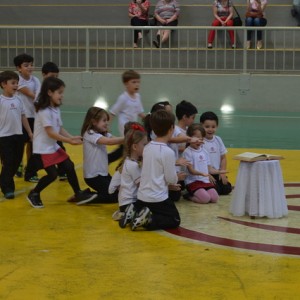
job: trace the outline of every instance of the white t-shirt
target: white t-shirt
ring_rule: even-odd
[[[22,128],[22,121],[21,119],[25,112],[23,104],[20,98],[16,96],[10,97],[6,97],[2,94],[0,97],[0,137],[15,135],[23,135]]]
[[[162,202],[168,198],[168,184],[176,184],[178,180],[176,172],[175,163],[175,157],[174,152],[165,143],[161,143],[152,141],[145,146],[143,154],[143,163],[141,175],[140,186],[138,190],[138,199],[147,202]]]
[[[47,108],[40,110],[37,112],[34,124],[33,145],[33,153],[40,154],[51,154],[55,152],[59,149],[59,145],[58,145],[56,140],[49,137],[44,127],[51,127],[57,133],[59,133],[61,128],[62,124],[60,109],[57,107],[47,107]]]
[[[118,196],[119,206],[121,206],[129,204],[135,202],[137,199],[138,183],[139,185],[141,173],[141,169],[137,161],[131,160],[131,159],[127,157],[124,162],[121,175],[121,181],[120,188]]]
[[[211,164],[211,166],[217,170],[220,170],[221,158],[221,156],[227,153],[227,150],[222,140],[219,136],[213,136],[212,140],[204,139],[204,144],[203,146],[205,150],[209,153]]]
[[[104,176],[108,176],[108,158],[107,149],[106,145],[102,144],[98,144],[98,140],[105,136],[93,130],[88,131],[90,132],[85,132],[83,138],[83,166],[84,178],[93,178],[99,175]],[[105,137],[111,137],[112,135],[108,133]]]
[[[139,92],[135,94],[135,98],[131,98],[129,94],[127,92],[123,92],[118,98],[116,103],[112,106],[110,110],[109,110],[111,114],[116,115],[118,115],[119,131],[121,136],[124,136],[124,126],[127,122],[131,121],[134,122],[138,121],[138,116],[139,114],[144,112],[143,106],[141,100]]]
[[[208,167],[210,164],[210,160],[209,155],[206,151],[202,146],[197,149],[195,149],[189,146],[183,153],[183,157],[189,161],[190,161],[194,169],[200,172],[208,174]],[[202,176],[198,175],[194,175],[190,174],[187,170],[188,174],[188,175],[185,180],[185,184],[187,185],[193,182],[197,181],[201,181],[205,183],[209,183],[209,177]]]
[[[35,118],[35,111],[34,102],[36,99],[40,91],[41,85],[41,84],[38,78],[34,76],[30,76],[30,80],[26,80],[21,76],[19,74],[19,78],[18,91],[22,88],[26,87],[35,94],[35,98],[34,100],[20,92],[18,92],[18,96],[20,97],[23,102],[25,109],[25,114],[27,118]]]
[[[114,174],[111,179],[108,191],[109,194],[113,194],[118,188],[119,190],[119,188],[121,184],[121,175],[119,171],[120,170],[116,170]]]

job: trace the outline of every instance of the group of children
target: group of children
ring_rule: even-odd
[[[88,108],[81,130],[81,136],[72,136],[63,127],[59,108],[62,103],[65,86],[64,82],[54,74],[44,79],[38,94],[30,94],[31,115],[27,115],[24,100],[20,98],[17,92],[21,90],[20,79],[22,73],[18,76],[15,72],[7,71],[0,73],[0,85],[3,90],[0,100],[0,152],[2,164],[0,179],[0,186],[5,198],[10,199],[14,198],[15,187],[13,178],[22,160],[25,141],[32,141],[33,149],[27,167],[30,176],[34,176],[38,170],[43,169],[47,172],[38,182],[34,189],[28,194],[27,199],[34,208],[44,207],[39,194],[58,177],[58,168],[63,170],[75,194],[69,200],[80,205],[94,202],[103,203],[119,202],[119,210],[114,213],[113,218],[118,221],[121,229],[130,223],[132,231],[141,226],[149,230],[179,227],[180,216],[175,204],[180,198],[185,188],[184,198],[199,203],[217,202],[220,194],[230,194],[231,186],[226,177],[226,149],[220,137],[215,135],[218,124],[218,118],[212,111],[202,114],[198,123],[194,123],[197,112],[195,105],[183,100],[176,107],[177,126],[170,102],[160,102],[155,104],[148,115],[145,115],[139,93],[140,74],[132,70],[123,73],[122,78],[126,90],[108,112],[101,108],[95,107]],[[73,164],[60,142],[76,145],[83,144],[83,170],[85,183],[92,189],[81,190]],[[108,126],[114,116],[118,116],[120,137],[114,137],[108,131]],[[108,169],[109,163],[119,158],[121,153],[124,153],[113,177],[110,176]],[[106,145],[119,145],[122,146],[112,153],[107,152]],[[27,134],[27,140],[23,138],[22,125]],[[143,125],[137,121],[139,117],[143,120]],[[34,118],[34,123],[27,119],[30,117]],[[25,80],[32,80],[31,75]]]

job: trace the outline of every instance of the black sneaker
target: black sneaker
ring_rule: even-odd
[[[123,217],[119,220],[119,225],[121,228],[125,228],[127,224],[129,224],[132,220],[134,217],[136,210],[133,204],[131,202],[131,204],[127,206]]]
[[[42,208],[44,207],[42,202],[40,198],[40,194],[32,191],[28,194],[27,199],[31,205],[32,207],[37,208]]]
[[[59,177],[59,181],[66,181],[68,179],[66,174],[62,174],[57,177]]]
[[[4,197],[7,199],[14,199],[15,197],[14,192],[8,192],[4,194]]]
[[[134,231],[137,227],[141,227],[147,225],[151,220],[151,216],[152,214],[149,208],[148,207],[144,207],[134,218],[131,223],[131,230]]]
[[[154,40],[153,41],[153,45],[157,48],[161,47],[160,46],[160,43]]]
[[[94,200],[94,199],[98,197],[98,194],[90,191],[90,189],[85,189],[87,190],[80,191],[77,193],[76,193],[75,197],[77,201],[76,205],[80,205],[84,204],[89,203]]]

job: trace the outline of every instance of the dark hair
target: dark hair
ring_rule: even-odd
[[[197,108],[191,103],[187,101],[183,100],[183,101],[176,105],[176,108],[175,113],[178,120],[180,120],[182,119],[185,114],[187,118],[198,113]]]
[[[49,93],[49,91],[53,92],[61,88],[61,87],[65,87],[65,83],[60,79],[55,77],[47,77],[42,83],[41,89],[36,102],[35,107],[37,112],[41,109],[45,109],[51,105],[51,98],[48,93]]]
[[[57,65],[53,62],[47,62],[43,64],[41,71],[43,74],[54,73],[59,73],[59,69]]]
[[[151,114],[159,110],[164,109],[166,108],[164,107],[171,105],[168,101],[160,101],[162,102],[158,102],[153,105],[149,114],[146,115],[143,121],[145,129],[146,129],[149,141],[150,139],[151,141],[151,135],[152,127],[150,123],[150,118]]]
[[[214,112],[208,111],[209,112],[204,112],[200,117],[200,123],[202,123],[202,124],[207,120],[211,120],[216,121],[217,126],[219,122],[218,117]]]
[[[2,89],[2,83],[7,83],[8,80],[12,80],[13,79],[19,81],[19,77],[18,74],[12,71],[4,71],[0,73],[0,85]]]
[[[31,55],[24,53],[22,54],[20,54],[14,58],[14,64],[16,67],[20,67],[22,64],[26,62],[30,63],[34,61],[34,59]]]
[[[140,79],[140,77],[141,77],[139,73],[133,70],[127,70],[129,71],[125,71],[122,75],[122,82],[125,83],[126,83],[131,80],[136,79]]]
[[[105,116],[106,116],[109,121],[109,115],[107,111],[101,108],[97,107],[90,107],[87,112],[81,129],[81,135],[83,136],[85,132],[88,132],[95,129],[93,122],[97,122]],[[106,134],[108,132],[99,132],[102,134]]]
[[[172,127],[174,127],[175,121],[175,116],[171,113],[163,109],[161,109],[151,114],[150,119],[151,128],[157,137],[161,137],[165,136]]]
[[[187,136],[191,137],[193,136],[195,131],[199,130],[200,131],[203,138],[207,135],[206,134],[205,130],[201,124],[197,124],[193,123],[195,124],[191,124],[188,128],[186,132]]]

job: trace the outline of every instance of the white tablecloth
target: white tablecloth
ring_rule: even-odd
[[[281,168],[278,160],[273,160],[269,161],[260,161],[251,163],[245,162],[240,162],[240,164],[235,187],[233,193],[233,198],[231,203],[230,212],[235,216],[242,216],[246,214],[253,216],[273,218],[279,218],[288,214],[287,204],[285,196]]]

